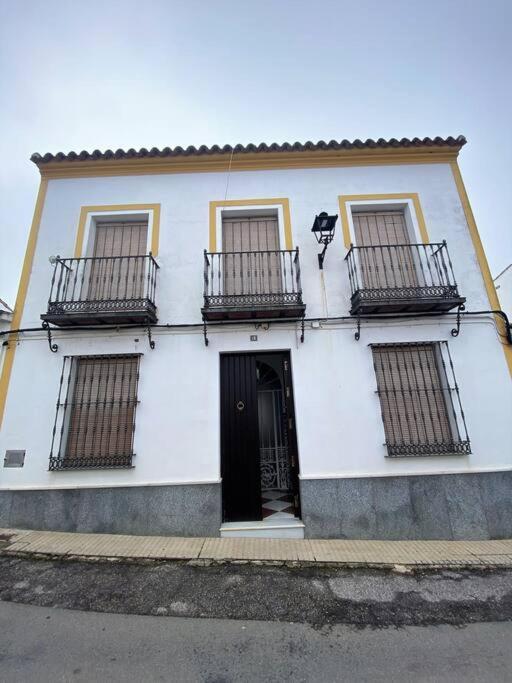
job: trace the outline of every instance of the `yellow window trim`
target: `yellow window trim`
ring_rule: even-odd
[[[293,249],[289,198],[260,198],[258,199],[246,199],[226,200],[210,201],[209,210],[209,251],[213,253],[217,251],[216,239],[217,233],[217,209],[224,207],[247,206],[281,206],[283,212],[285,243],[285,248],[289,250]]]
[[[501,307],[498,297],[485,253],[465,187],[459,167],[456,161],[452,161],[450,165],[460,200],[465,216],[469,231],[480,268],[491,309],[500,311]],[[503,343],[502,346],[511,376],[512,376],[512,346]],[[505,333],[504,321],[499,317],[495,316],[495,320],[498,329],[501,334]]]
[[[42,179],[40,183],[26,249],[13,316],[10,329],[15,330],[20,328],[34,258],[41,219],[48,183],[47,179]],[[5,354],[0,381],[0,426],[1,426],[5,409],[8,388],[12,370],[18,338],[18,334],[10,334],[8,338],[8,346]]]
[[[344,241],[344,245],[348,250],[352,242],[350,231],[348,215],[348,208],[347,204],[351,202],[362,201],[387,200],[411,200],[413,204],[422,241],[425,245],[429,243],[429,238],[426,226],[425,220],[418,193],[390,193],[386,194],[372,194],[350,195],[341,195],[338,197],[342,226]]]
[[[165,159],[154,157],[135,159],[119,159],[92,161],[78,161],[68,162],[56,161],[38,165],[42,176],[48,179],[157,174],[212,172],[225,172],[229,167],[231,171],[254,171],[259,170],[340,167],[409,164],[449,163],[457,158],[459,149],[448,149],[443,146],[419,150],[415,148],[394,148],[383,151],[379,149],[325,150],[255,153],[238,153],[227,159],[226,155],[212,154],[202,156],[172,157]]]
[[[121,204],[119,205],[93,205],[81,207],[77,234],[75,244],[74,257],[79,259],[82,255],[86,221],[88,214],[93,213],[120,211],[153,211],[153,218],[151,240],[151,252],[153,256],[157,256],[159,247],[160,222],[161,204]]]

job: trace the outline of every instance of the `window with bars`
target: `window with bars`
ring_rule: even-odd
[[[133,443],[139,371],[139,355],[104,355],[94,356],[64,357],[50,455],[50,470],[81,468],[101,468],[132,467]],[[58,450],[54,452],[58,440]]]
[[[470,453],[470,443],[450,352],[446,342],[435,343],[381,344],[371,346],[384,428],[388,457],[433,455],[462,455]]]

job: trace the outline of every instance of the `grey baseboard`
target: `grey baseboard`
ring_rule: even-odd
[[[98,533],[192,536],[218,536],[221,522],[221,488],[220,484],[206,484],[100,488],[0,491],[0,527]]]
[[[306,538],[373,539],[391,540],[422,539],[472,540],[512,538],[512,471],[475,473],[390,477],[301,480],[301,504]]]

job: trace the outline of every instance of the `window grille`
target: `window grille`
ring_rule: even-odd
[[[377,382],[377,392],[380,402],[388,457],[452,454],[462,455],[470,453],[470,444],[451,357],[447,342],[433,343],[393,344],[372,345],[373,359]]]
[[[140,355],[125,355],[64,357],[57,402],[56,415],[52,438],[49,470],[78,468],[105,468],[128,467],[132,465],[135,419]],[[57,438],[59,442],[58,452],[53,454]]]

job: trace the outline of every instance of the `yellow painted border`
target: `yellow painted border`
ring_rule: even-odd
[[[279,152],[247,152],[230,155],[222,154],[212,154],[181,156],[162,158],[157,156],[153,157],[102,160],[72,161],[55,161],[38,165],[41,175],[47,178],[68,178],[179,173],[220,172],[227,171],[228,165],[231,171],[246,171],[280,169],[340,167],[383,165],[449,163],[456,159],[461,147],[431,146],[423,149],[398,147],[389,149],[311,150]]]
[[[349,224],[347,203],[356,201],[393,200],[412,200],[415,211],[421,238],[424,244],[429,244],[429,237],[421,204],[418,193],[393,193],[389,194],[372,194],[350,195],[339,195],[338,199],[345,247],[349,249],[352,242]]]
[[[209,210],[209,248],[210,252],[217,252],[216,240],[217,230],[217,210],[219,207],[252,206],[281,205],[283,212],[285,243],[285,248],[289,250],[293,249],[291,222],[289,198],[260,198],[258,199],[246,199],[226,200],[210,201]]]
[[[81,207],[77,234],[75,242],[74,257],[79,259],[82,255],[83,245],[87,215],[91,213],[96,213],[116,211],[153,211],[153,217],[151,243],[151,252],[153,256],[157,256],[159,247],[161,204],[121,204],[119,205],[101,205],[83,206]]]
[[[490,307],[495,310],[501,310],[500,304],[483,246],[462,177],[460,170],[456,161],[453,161],[450,165],[468,227],[483,279],[488,298],[490,303]],[[512,346],[504,344],[502,344],[503,349],[510,373],[512,377]],[[496,323],[500,332],[505,334],[504,321],[499,317],[495,317]]]
[[[21,321],[29,284],[43,208],[47,190],[48,181],[42,178],[39,188],[25,254],[18,291],[10,329],[15,330],[21,328]],[[8,342],[0,378],[0,427],[2,422],[6,403],[7,395],[16,349],[18,334],[9,334]]]

